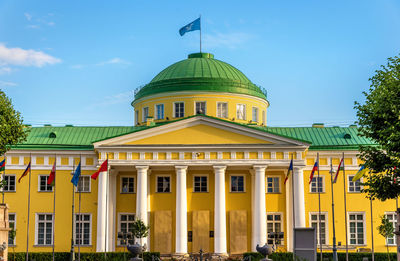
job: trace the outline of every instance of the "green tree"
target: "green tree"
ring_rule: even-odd
[[[379,234],[386,238],[395,236],[394,235],[394,229],[393,225],[385,216],[381,216],[381,223],[377,228],[379,232]],[[387,243],[386,245],[387,249],[387,253],[388,259],[390,261],[389,247]]]
[[[16,231],[13,226],[11,229],[10,227],[9,236],[9,240],[10,238],[13,242],[16,236]],[[15,246],[14,244],[12,245],[13,251],[13,260],[15,261]]]
[[[136,219],[133,223],[132,233],[134,237],[140,239],[148,236],[148,232],[150,227],[145,225],[143,221],[140,219]]]
[[[6,95],[3,91],[0,90],[0,156],[5,154],[12,146],[25,141],[28,133],[28,129],[24,127],[22,118],[19,112],[14,109],[10,99]]]
[[[369,79],[371,83],[368,93],[364,91],[365,101],[363,104],[355,101],[355,108],[357,111],[359,130],[360,135],[368,138],[376,144],[376,146],[361,146],[360,151],[360,156],[365,162],[365,167],[368,168],[372,175],[365,176],[365,182],[366,188],[363,190],[368,194],[368,198],[384,200],[397,198],[400,193],[400,107],[400,58],[396,56],[388,59],[387,65],[381,67],[381,69],[376,71],[374,76]]]

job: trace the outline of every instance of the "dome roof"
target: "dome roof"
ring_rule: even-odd
[[[147,96],[159,93],[186,91],[200,91],[223,92],[245,94],[254,96],[266,99],[266,91],[252,83],[243,73],[234,67],[224,62],[214,59],[214,55],[207,53],[195,53],[189,55],[188,59],[180,61],[169,66],[154,77],[150,83],[140,88],[135,91],[135,100]]]

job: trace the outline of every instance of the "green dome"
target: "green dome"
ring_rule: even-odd
[[[186,91],[200,91],[223,92],[245,94],[254,96],[266,99],[266,91],[252,83],[243,73],[234,67],[224,62],[214,59],[214,55],[207,53],[196,53],[188,55],[188,59],[180,61],[168,67],[155,76],[150,83],[140,88],[135,91],[135,100],[139,99],[143,97],[159,93]]]

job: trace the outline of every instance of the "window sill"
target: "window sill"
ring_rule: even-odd
[[[266,194],[283,194],[280,192],[266,192]]]
[[[74,247],[92,247],[92,245],[91,244],[87,245],[80,245],[80,246],[77,244],[75,244]]]
[[[37,192],[44,193],[52,193],[54,191],[39,191]]]
[[[11,191],[2,191],[5,193],[15,193],[17,191],[15,190]]]
[[[52,247],[52,244],[48,245],[39,245],[35,244],[35,245],[32,246],[35,247]]]
[[[209,191],[193,191],[193,193],[209,193]]]
[[[120,194],[137,194],[134,192],[120,192]]]
[[[361,194],[362,192],[361,191],[357,192],[352,192],[348,191],[347,193],[352,194]]]
[[[163,192],[159,191],[161,192],[157,191],[154,193],[163,194],[168,194],[173,193],[171,191],[165,192]]]
[[[78,192],[80,191],[75,191],[75,193],[91,193],[91,191],[84,191]]]

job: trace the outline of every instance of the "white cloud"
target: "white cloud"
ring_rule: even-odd
[[[25,26],[30,29],[40,29],[40,27],[41,26],[32,24],[30,25]]]
[[[86,65],[78,64],[74,65],[72,65],[71,68],[74,69],[81,69],[85,67],[86,67]]]
[[[222,47],[226,47],[232,49],[234,49],[244,44],[253,38],[253,36],[249,34],[240,32],[236,32],[232,33],[222,33],[208,34],[204,35],[204,45],[208,47],[209,48]]]
[[[87,106],[88,109],[93,109],[104,106],[116,104],[127,103],[131,102],[134,98],[133,91],[126,91],[128,92],[123,92],[108,96],[105,97],[101,99],[102,100]]]
[[[17,86],[17,84],[13,82],[0,81],[0,87],[12,87]]]
[[[32,17],[32,15],[28,13],[24,13],[24,15],[28,21],[31,21]]]
[[[113,58],[109,60],[98,63],[95,65],[103,66],[101,65],[114,64],[119,64],[128,65],[132,64],[130,62],[117,57],[115,58]]]
[[[52,21],[51,21],[46,24],[50,26],[55,26],[55,23]]]
[[[27,50],[16,47],[17,48],[7,48],[4,44],[0,43],[0,66],[4,68],[10,65],[19,66],[27,66],[42,67],[46,65],[50,65],[55,64],[61,62],[61,60],[45,53],[40,51],[36,51],[31,49]]]
[[[13,70],[12,68],[5,66],[0,66],[0,75],[4,74],[8,74],[12,72]]]

